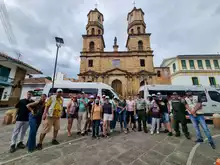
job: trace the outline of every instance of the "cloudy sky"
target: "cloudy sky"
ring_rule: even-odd
[[[65,46],[60,49],[58,71],[62,71],[70,77],[76,77],[79,72],[79,65],[80,61],[78,57],[82,48],[82,39],[81,35],[86,33],[85,28],[87,21],[87,13],[95,7],[96,0],[9,0],[5,0],[11,25],[17,42],[17,47],[22,53],[21,61],[22,60],[43,71],[45,75],[52,75],[56,49],[54,37],[59,36],[65,39]],[[155,66],[159,66],[163,59],[169,57],[181,54],[186,54],[215,53],[220,52],[220,0],[214,0],[209,1],[205,0],[186,0],[182,1],[172,0],[136,0],[136,6],[143,9],[145,13],[145,20],[147,27],[147,32],[152,33],[151,38],[151,46],[154,51],[154,58]],[[119,50],[126,50],[125,46],[127,35],[126,31],[127,27],[127,13],[133,9],[133,0],[98,0],[98,9],[103,13],[105,22],[104,23],[105,32],[104,37],[106,45],[106,50],[112,50],[114,36],[118,36]],[[2,24],[0,24],[0,50],[15,58],[12,47],[8,40]],[[4,1],[0,0],[1,4]]]

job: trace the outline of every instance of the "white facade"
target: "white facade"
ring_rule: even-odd
[[[22,90],[20,99],[26,98],[27,94],[28,91],[32,91],[39,88],[39,89],[43,89],[45,86],[45,84],[25,84],[22,86]]]
[[[176,76],[172,78],[171,77],[171,81],[172,85],[193,85],[192,82],[192,77],[197,77],[198,79],[199,84],[205,86],[210,86],[209,76],[204,76],[206,75],[202,76],[198,75],[199,76],[194,75],[196,76],[189,76],[179,75],[181,76]],[[220,82],[220,76],[214,76],[217,84],[219,84]]]
[[[174,85],[192,85],[215,86],[219,86],[220,82],[220,55],[179,55],[179,56],[166,59],[162,62],[161,67],[168,67],[170,68],[171,78],[171,83]]]
[[[1,87],[0,85],[0,88],[4,88],[3,91],[2,98],[1,96],[0,100],[4,101],[8,101],[11,94],[12,88],[11,86],[6,87],[4,86]],[[14,79],[15,77],[17,67],[15,65],[9,64],[5,65],[4,63],[1,63],[1,65],[11,69],[10,71],[9,78]]]

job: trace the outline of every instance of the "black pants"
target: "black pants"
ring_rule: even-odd
[[[92,123],[92,136],[94,137],[98,137],[99,136],[99,132],[100,120],[93,120]]]
[[[136,113],[137,111],[138,121],[138,131],[139,131],[143,130],[141,128],[141,125],[142,127],[141,122],[143,123],[143,127],[144,131],[147,131],[146,118],[146,114],[145,110],[137,110]]]
[[[134,111],[127,111],[127,115],[126,119],[127,121],[127,125],[130,121],[130,117],[131,119],[131,123],[135,123],[134,115]]]
[[[179,124],[181,124],[183,133],[186,135],[189,135],[187,124],[187,121],[186,120],[182,120],[174,119],[173,122],[173,126],[176,133],[176,134],[180,135]]]

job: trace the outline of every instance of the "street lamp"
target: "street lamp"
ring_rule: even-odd
[[[64,42],[63,38],[57,37],[55,37],[56,45],[57,47],[56,56],[54,70],[53,79],[52,84],[52,88],[54,88],[55,75],[56,73],[57,62],[59,49],[64,43]]]

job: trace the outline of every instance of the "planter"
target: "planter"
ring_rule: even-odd
[[[213,120],[214,128],[220,129],[220,114],[214,114],[213,116]]]

